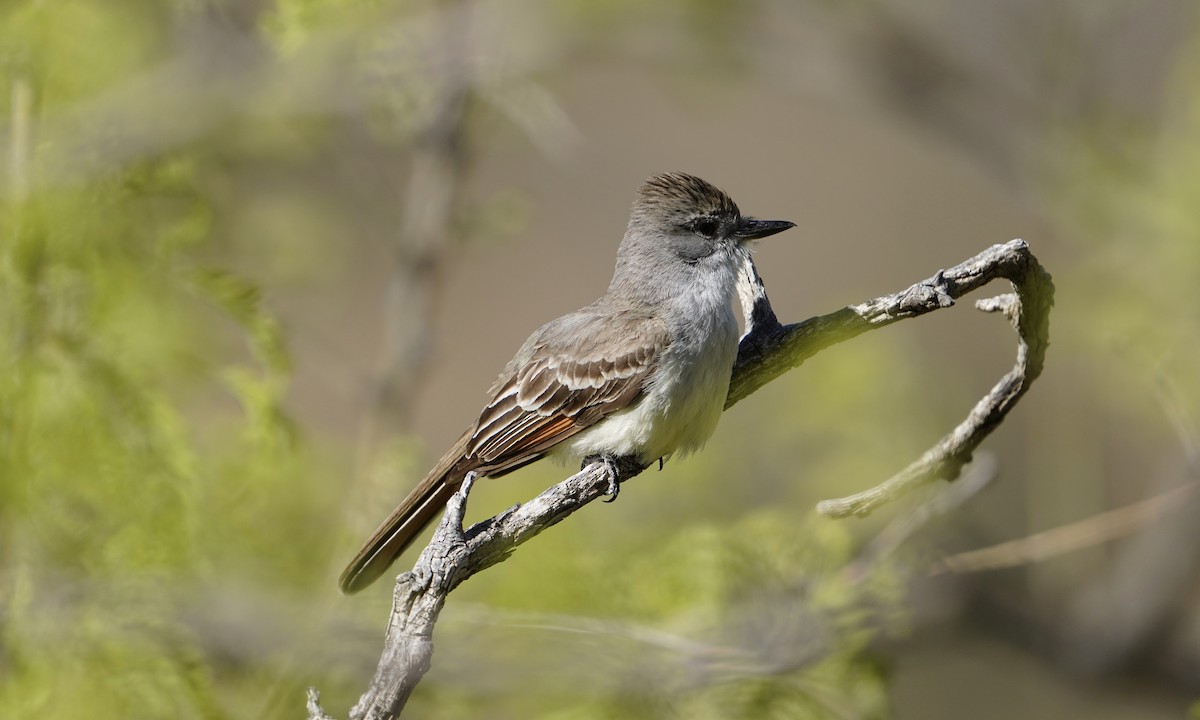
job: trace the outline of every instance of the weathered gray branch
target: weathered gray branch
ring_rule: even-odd
[[[1021,239],[994,246],[971,259],[900,292],[791,325],[781,325],[772,310],[762,282],[752,262],[745,264],[739,291],[748,328],[740,343],[726,407],[732,405],[823,349],[876,328],[952,305],[955,299],[1001,277],[1010,281],[1016,292],[979,302],[982,310],[1005,312],[1019,333],[1017,365],[976,405],[964,422],[900,474],[873,489],[845,499],[821,503],[819,511],[832,516],[863,514],[936,478],[955,479],[981,441],[996,427],[1041,371],[1048,342],[1048,318],[1053,299],[1053,282]],[[605,493],[611,478],[621,483],[645,469],[640,463],[626,458],[611,467],[593,463],[526,503],[463,530],[462,521],[471,482],[467,481],[449,503],[445,516],[412,570],[398,577],[382,658],[370,687],[349,715],[356,720],[396,717],[431,663],[433,630],[448,593],[472,575],[505,559],[516,547]],[[309,717],[325,718],[315,699],[310,696]]]
[[[392,609],[385,637],[385,649],[370,687],[350,713],[350,718],[373,720],[396,717],[413,689],[429,668],[433,652],[432,631],[448,594],[470,576],[504,560],[521,544],[563,519],[584,505],[604,495],[609,487],[610,469],[603,463],[593,463],[527,502],[464,530],[462,524],[472,479],[468,478],[447,505],[447,510],[429,543],[419,557],[412,571],[402,574],[397,580]],[[625,458],[613,465],[617,477],[623,481],[640,473],[646,466]]]

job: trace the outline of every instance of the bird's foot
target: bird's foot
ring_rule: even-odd
[[[606,492],[608,496],[603,502],[610,503],[615,501],[619,494],[620,485],[618,464],[613,456],[609,455],[594,455],[585,457],[581,467],[581,470],[589,465],[596,463],[603,464],[608,474],[608,486]]]

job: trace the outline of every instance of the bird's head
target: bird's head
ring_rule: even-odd
[[[765,221],[743,216],[738,207],[728,194],[699,177],[678,172],[653,175],[642,184],[632,210],[628,234],[634,234],[646,239],[665,243],[673,254],[688,263],[698,263],[722,250],[734,251],[748,241],[766,237],[795,226],[789,221]]]

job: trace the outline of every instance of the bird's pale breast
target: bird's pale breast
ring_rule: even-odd
[[[729,291],[715,286],[711,297],[698,297],[695,312],[687,314],[688,322],[677,332],[649,383],[646,393],[632,406],[611,415],[557,447],[553,455],[560,460],[575,461],[594,454],[638,455],[647,463],[662,457],[685,455],[700,449],[712,434],[724,409],[733,363],[736,357],[738,329]]]

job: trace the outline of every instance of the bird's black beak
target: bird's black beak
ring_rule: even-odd
[[[759,220],[752,218],[743,218],[739,225],[734,231],[733,236],[739,240],[744,241],[764,238],[795,227],[795,223],[788,221]]]

